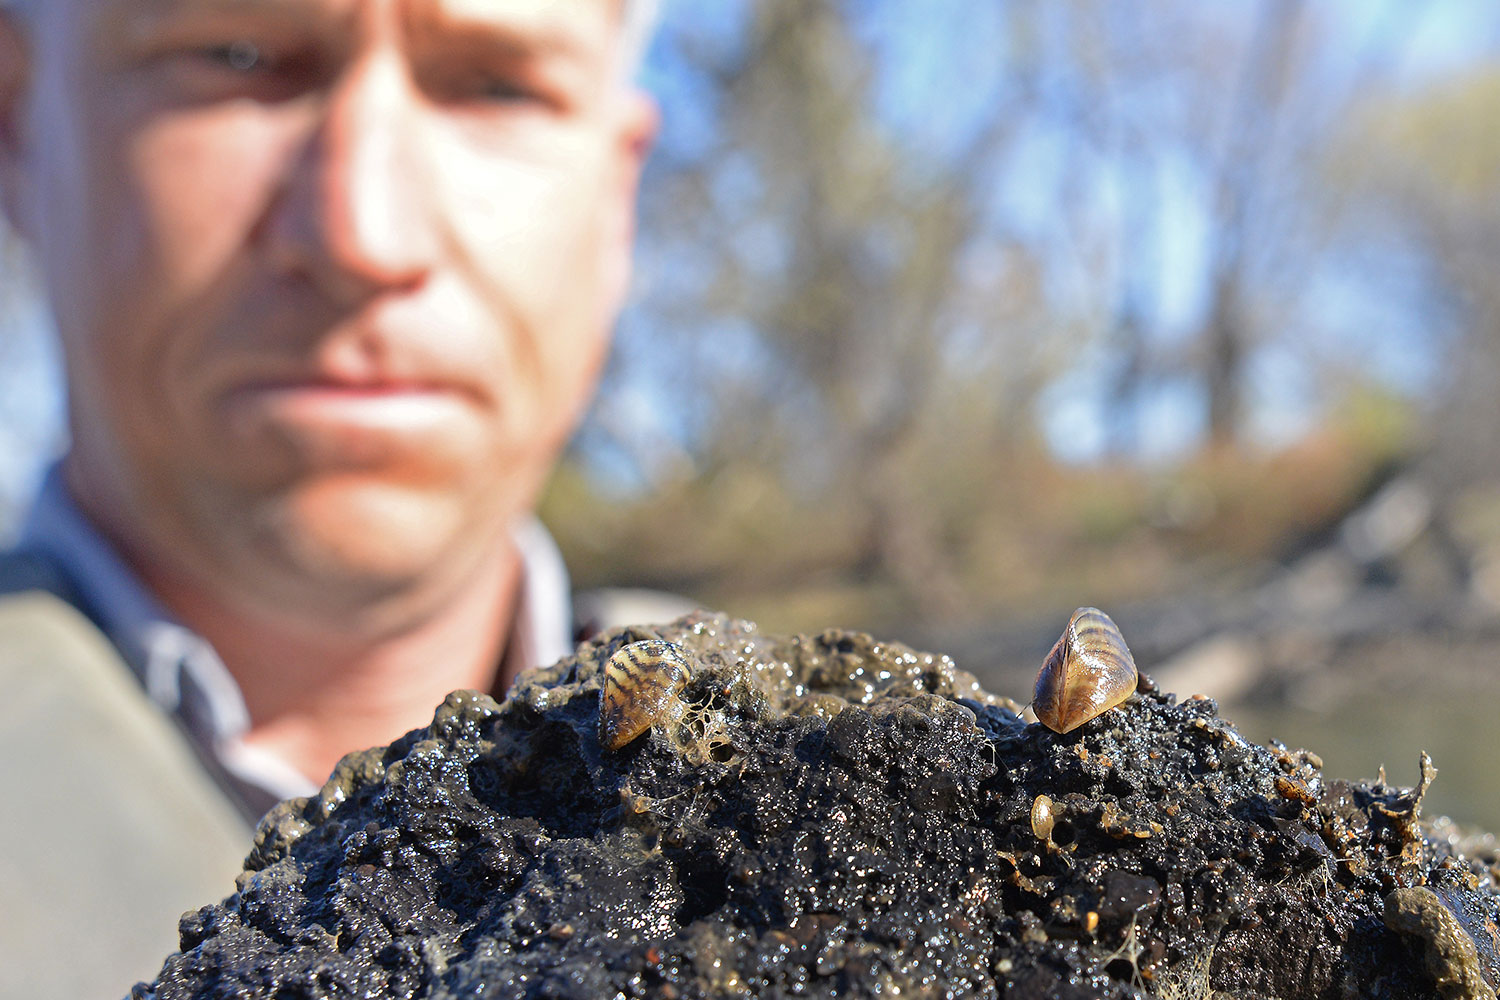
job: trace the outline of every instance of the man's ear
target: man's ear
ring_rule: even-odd
[[[640,177],[646,160],[654,145],[660,126],[660,111],[654,99],[643,90],[627,89],[619,97],[615,129],[619,170],[617,182],[621,188],[620,194],[624,203],[630,207],[628,229],[633,230],[634,206],[638,193]],[[628,230],[625,234],[626,243],[630,242],[632,232]]]
[[[643,90],[627,89],[617,98],[620,102],[614,112],[616,116],[614,125],[616,170],[614,180],[617,189],[612,193],[616,219],[609,235],[609,249],[616,261],[612,282],[616,307],[623,302],[630,273],[635,231],[636,207],[640,178],[646,160],[655,142],[660,126],[660,112],[654,99]]]
[[[25,236],[32,236],[24,208],[29,183],[26,115],[26,98],[31,78],[31,58],[26,29],[17,14],[0,8],[0,206],[13,229]]]
[[[633,161],[637,178],[646,158],[654,145],[660,128],[660,111],[655,99],[644,90],[629,90],[623,98],[624,104],[622,111],[621,140]]]

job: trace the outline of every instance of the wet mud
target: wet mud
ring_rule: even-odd
[[[1500,974],[1494,839],[1460,839],[1449,824],[1424,822],[1420,803],[1434,772],[1425,760],[1417,788],[1324,780],[1316,754],[1248,743],[1207,699],[1177,700],[1142,676],[1135,696],[1063,736],[1020,717],[1021,705],[986,692],[948,659],[839,630],[808,637],[762,636],[749,624],[700,613],[667,627],[611,632],[555,666],[527,673],[504,704],[471,692],[449,696],[428,728],[344,760],[317,797],[284,803],[265,818],[235,895],[183,917],[181,949],[133,998],[888,997],[1120,998],[1279,1000],[1494,998]],[[630,643],[661,638],[681,646],[687,675],[651,686],[653,658],[636,656],[614,680],[651,690],[649,726],[614,750],[600,742],[601,688],[609,661]],[[612,689],[611,711],[629,702]]]

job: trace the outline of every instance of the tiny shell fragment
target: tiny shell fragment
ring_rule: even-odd
[[[1032,706],[1039,721],[1055,732],[1067,733],[1122,702],[1136,690],[1138,675],[1133,659],[1115,623],[1103,611],[1086,606],[1075,611],[1063,633],[1047,657],[1037,677]]]
[[[683,647],[664,640],[642,640],[623,646],[612,655],[605,666],[600,701],[598,732],[600,743],[607,751],[621,749],[654,725],[674,718],[681,713],[682,706],[678,696],[692,675]]]
[[[1034,799],[1030,815],[1031,827],[1034,835],[1043,842],[1050,842],[1055,823],[1055,810],[1053,800],[1043,793]]]

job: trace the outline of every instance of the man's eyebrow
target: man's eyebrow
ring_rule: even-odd
[[[214,12],[220,11],[235,12],[274,10],[291,10],[308,5],[297,0],[130,0],[116,5],[116,16],[122,19],[141,18],[154,18],[178,13],[202,10]]]
[[[558,16],[557,11],[588,0],[568,0],[561,4],[538,4],[498,3],[494,0],[415,0],[412,4],[416,21],[444,31],[493,42],[519,53],[579,59],[597,57],[602,40],[594,37],[573,18]]]
[[[327,20],[326,12],[304,0],[121,0],[107,5],[91,26],[90,37],[100,57],[107,61],[133,59],[146,52],[159,41],[162,33],[179,24],[212,24],[214,18],[241,19],[239,23],[290,26]]]
[[[254,15],[273,13],[284,16],[305,16],[313,11],[304,0],[126,0],[111,5],[98,24],[103,33],[122,32],[127,39],[133,33],[147,31],[166,20],[185,15],[247,14]]]

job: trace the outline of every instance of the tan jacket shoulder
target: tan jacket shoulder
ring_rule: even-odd
[[[0,553],[0,762],[0,801],[5,804],[0,833],[0,997],[123,997],[137,980],[154,978],[163,958],[177,947],[176,922],[181,913],[230,894],[250,842],[250,830],[209,776],[175,723],[150,702],[111,644],[87,617],[62,597],[44,562]]]

